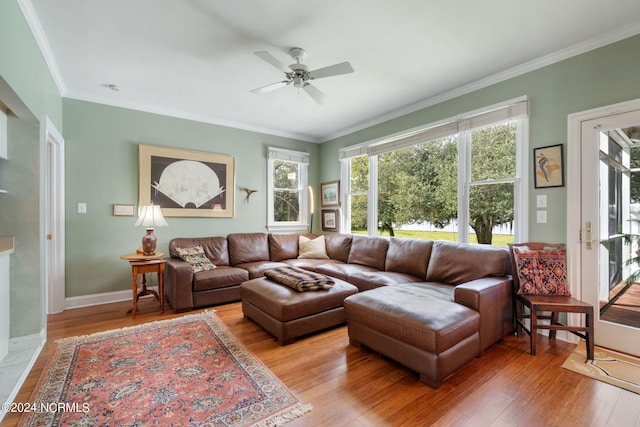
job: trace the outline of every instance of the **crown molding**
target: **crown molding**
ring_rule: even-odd
[[[110,106],[166,116],[193,121],[221,126],[241,130],[253,132],[314,143],[318,143],[322,142],[320,138],[308,134],[283,131],[266,127],[250,125],[246,123],[223,119],[203,114],[195,114],[182,111],[139,103],[124,101],[115,101],[106,97],[90,96],[84,93],[72,91],[67,91],[64,98],[94,103]]]
[[[326,142],[367,128],[438,104],[470,93],[547,66],[636,35],[640,33],[640,21],[636,23],[599,36],[550,54],[511,68],[487,77],[426,99],[417,103],[395,110],[333,133],[323,138],[320,142]]]
[[[38,45],[57,88],[62,97],[66,92],[66,85],[65,85],[54,57],[39,20],[30,0],[17,0],[20,9]]]
[[[60,94],[65,98],[81,100],[179,118],[282,137],[317,143],[323,143],[444,102],[561,61],[624,39],[640,33],[640,21],[613,31],[517,66],[415,103],[383,114],[321,137],[306,134],[273,129],[267,127],[255,126],[240,122],[227,120],[206,115],[191,114],[181,111],[135,103],[117,102],[103,98],[68,91],[53,55],[39,20],[30,0],[16,0],[35,38]]]

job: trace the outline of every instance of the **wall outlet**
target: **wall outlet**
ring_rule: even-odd
[[[78,203],[77,208],[77,212],[83,214],[84,214],[87,212],[87,208],[86,203]]]

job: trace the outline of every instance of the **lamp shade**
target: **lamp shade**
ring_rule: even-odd
[[[141,207],[140,213],[138,219],[134,225],[137,226],[143,226],[149,228],[168,226],[168,224],[164,218],[162,214],[161,209],[159,205],[146,205]]]

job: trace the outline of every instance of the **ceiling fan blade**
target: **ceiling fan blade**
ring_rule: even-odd
[[[266,93],[279,88],[286,86],[291,82],[287,81],[281,81],[258,88],[251,90],[250,92],[258,94]]]
[[[338,75],[350,73],[354,72],[353,68],[349,62],[344,62],[342,63],[336,64],[315,70],[310,72],[311,79],[316,79]]]
[[[276,58],[266,51],[262,51],[258,52],[255,52],[255,54],[266,62],[272,65],[277,68],[284,73],[288,73],[292,71],[290,67],[286,65],[281,62]]]
[[[308,85],[303,86],[303,90],[317,103],[320,105],[324,104],[328,98],[326,95],[314,86],[310,84],[306,84]]]

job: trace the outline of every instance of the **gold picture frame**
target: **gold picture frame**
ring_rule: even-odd
[[[139,206],[156,204],[161,206],[163,215],[167,217],[213,217],[228,218],[234,216],[235,198],[235,160],[232,156],[173,148],[139,144]]]

